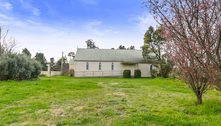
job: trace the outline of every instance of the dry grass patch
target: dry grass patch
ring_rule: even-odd
[[[72,109],[75,111],[79,111],[83,110],[85,106],[79,106]]]
[[[54,106],[52,109],[48,109],[51,113],[52,116],[64,116],[64,112],[66,111],[62,108],[58,106]]]
[[[117,85],[119,83],[109,83],[112,85]]]

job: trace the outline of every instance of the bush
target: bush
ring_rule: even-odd
[[[10,53],[0,56],[0,80],[22,80],[29,79],[38,78],[39,75],[41,71],[41,66],[37,61],[30,59],[27,55],[21,54],[11,54]]]
[[[68,73],[70,77],[74,77],[74,70],[72,69],[71,68],[68,72]]]
[[[141,70],[140,69],[136,69],[134,72],[134,78],[141,78]]]
[[[131,71],[129,70],[124,70],[123,74],[123,78],[131,78]]]
[[[158,71],[154,69],[150,71],[151,76],[152,78],[156,78],[157,76]]]
[[[39,77],[46,77],[48,75],[44,74],[40,74]]]
[[[175,75],[176,74],[172,73],[167,76],[171,79],[175,79]]]

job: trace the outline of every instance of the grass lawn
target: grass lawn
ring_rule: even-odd
[[[195,126],[200,125],[217,126],[215,125],[221,126],[221,93],[215,90],[210,90],[206,92],[203,97],[203,105],[196,106],[196,97],[192,91],[183,83],[178,81],[160,78],[152,79],[148,78],[136,79],[110,78],[72,78],[65,76],[55,76],[53,77],[41,77],[39,81],[22,81],[18,82],[12,81],[8,81],[0,82],[0,125],[36,125],[40,126],[47,125],[55,125],[59,126],[66,125],[96,125],[100,126],[105,125],[122,125],[122,126],[126,125],[130,126],[134,125],[138,126],[145,125],[182,125]]]

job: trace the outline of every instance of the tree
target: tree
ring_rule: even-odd
[[[13,53],[15,48],[17,45],[18,44],[16,40],[14,40],[16,39],[12,37],[8,37],[8,34],[9,30],[6,30],[4,34],[3,31],[4,30],[2,24],[0,27],[0,56],[5,54],[8,53]]]
[[[50,57],[50,62],[51,70],[55,70],[55,65],[53,56],[51,59]]]
[[[135,46],[132,46],[132,44],[129,48],[129,50],[135,50]]]
[[[158,27],[157,30],[154,30],[154,27],[150,26],[148,30],[146,32],[144,36],[144,45],[140,48],[142,48],[142,54],[145,60],[146,59],[150,59],[159,61],[159,73],[161,77],[163,73],[162,74],[162,69],[164,62],[165,64],[165,59],[164,61],[162,57],[163,55],[163,48],[164,44],[163,39],[159,33],[161,29],[161,27]],[[151,53],[155,55],[156,56],[152,56]]]
[[[73,52],[69,52],[68,56],[70,56],[70,61],[72,56],[73,60],[75,57],[75,53]]]
[[[25,54],[31,58],[31,54],[29,50],[26,48],[24,49],[23,49],[22,53]]]
[[[124,49],[131,50],[135,50],[135,46],[133,46],[131,45],[130,47],[126,48],[125,46],[121,45],[120,45],[118,49]]]
[[[160,1],[152,0],[148,0],[148,2],[144,2],[144,4],[150,11],[154,16],[155,20],[162,26],[162,30],[161,34],[164,39],[165,37],[166,50],[165,50],[171,59],[179,69],[181,74],[185,81],[193,91],[196,95],[198,104],[202,104],[202,95],[212,84],[216,84],[217,88],[221,91],[221,83],[215,83],[217,76],[221,74],[221,19],[221,1],[203,0],[164,0]]]
[[[62,70],[61,69],[62,58],[62,56],[56,63],[55,67],[56,71],[64,71]],[[64,67],[66,63],[67,65],[67,58],[65,57],[63,57],[63,65]]]
[[[95,47],[95,42],[91,39],[90,39],[86,41],[87,47],[87,49],[99,49],[96,45]]]
[[[47,71],[47,62],[45,57],[43,53],[36,53],[35,60],[40,62],[42,66],[42,69],[43,71]]]
[[[124,47],[126,46],[120,45],[118,49],[127,49]]]
[[[67,63],[67,58],[65,57],[67,56],[63,57],[63,64]],[[58,61],[61,63],[62,62],[62,58],[61,57]]]

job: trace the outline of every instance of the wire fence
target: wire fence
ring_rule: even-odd
[[[122,77],[123,75],[123,71],[121,70],[115,70],[111,71],[75,71],[74,76],[77,77]]]

